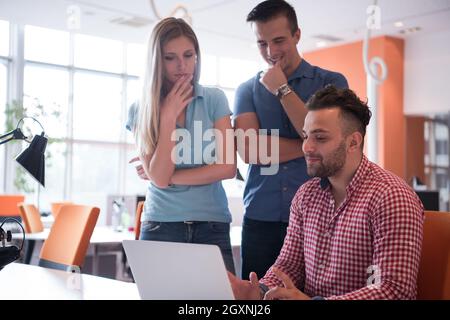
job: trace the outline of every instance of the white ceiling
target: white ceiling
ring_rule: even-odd
[[[81,29],[77,32],[134,42],[145,43],[153,24],[138,28],[113,24],[110,21],[116,18],[128,18],[139,17],[157,21],[148,0],[0,0],[0,19],[5,19],[15,23],[29,24],[66,30],[67,8],[72,5],[77,5],[81,10]],[[244,20],[247,14],[260,0],[154,0],[160,15],[168,15],[177,4],[184,4],[191,16],[204,53],[253,59],[257,56],[254,37],[250,27]],[[302,33],[302,38],[299,48],[304,52],[316,49],[317,35],[333,36],[342,40],[332,44],[340,44],[362,39],[365,33],[368,6],[373,4],[373,0],[291,0],[290,2],[296,9]],[[373,36],[383,34],[404,37],[412,37],[421,34],[443,31],[450,28],[450,0],[379,0],[378,4],[381,9],[381,29],[373,32]],[[399,33],[400,28],[393,27],[395,21],[403,21],[405,28],[420,27],[421,31],[405,35]]]

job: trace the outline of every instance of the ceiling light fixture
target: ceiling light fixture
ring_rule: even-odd
[[[322,48],[327,46],[327,42],[325,41],[317,41],[316,43],[316,47],[318,48]]]
[[[409,34],[421,31],[422,29],[421,27],[415,26],[417,27],[413,27],[400,30],[399,33],[404,34]]]

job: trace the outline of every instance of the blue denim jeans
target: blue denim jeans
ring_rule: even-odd
[[[283,245],[288,223],[280,222],[271,222],[254,220],[244,217],[242,231],[241,255],[242,263],[242,279],[249,279],[250,272],[253,271],[258,275],[258,279],[262,278],[268,269],[273,265],[277,258]]]
[[[163,222],[145,221],[141,223],[140,241],[141,240],[163,241],[217,245],[220,249],[223,257],[226,269],[234,274],[235,274],[235,270],[230,239],[230,223],[194,221],[196,222]]]

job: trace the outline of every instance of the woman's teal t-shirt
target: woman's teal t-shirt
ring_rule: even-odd
[[[176,222],[185,221],[200,221],[231,222],[231,215],[228,208],[227,198],[221,181],[204,185],[173,185],[163,189],[156,186],[150,182],[147,192],[144,210],[140,221]],[[177,141],[176,148],[176,170],[199,167],[213,163],[215,159],[214,123],[221,118],[231,115],[226,96],[220,89],[204,87],[196,84],[194,88],[195,96],[191,103],[187,106],[185,128],[177,127],[176,132]],[[129,112],[128,124],[135,122],[136,112]]]

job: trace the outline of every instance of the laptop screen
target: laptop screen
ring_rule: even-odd
[[[168,242],[136,240],[124,240],[123,244],[129,264],[142,299],[167,300],[233,300],[234,298],[225,267],[219,247],[214,245]]]

